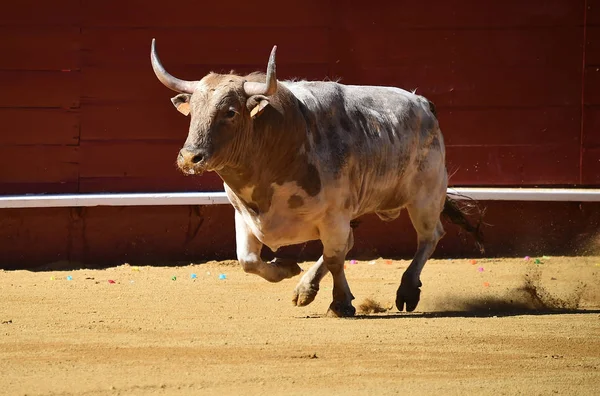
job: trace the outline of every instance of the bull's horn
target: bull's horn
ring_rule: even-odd
[[[248,96],[257,95],[262,95],[269,96],[274,94],[277,90],[276,66],[275,57],[277,46],[275,45],[272,49],[268,63],[267,70],[266,83],[258,82],[244,82],[244,90]]]
[[[157,77],[165,86],[174,91],[181,93],[185,93],[192,94],[194,90],[194,82],[190,81],[182,80],[175,77],[168,73],[162,65],[160,60],[157,54],[155,44],[155,40],[153,37],[151,47],[151,63],[154,71]]]

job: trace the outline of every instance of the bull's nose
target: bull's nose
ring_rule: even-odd
[[[200,162],[204,159],[204,153],[200,150],[192,150],[184,148],[182,149],[181,149],[178,156],[178,160],[184,163],[189,163],[196,164]]]

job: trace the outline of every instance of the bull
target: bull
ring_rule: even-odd
[[[171,100],[176,109],[190,118],[189,134],[177,157],[177,165],[184,174],[199,175],[206,171],[215,171],[223,181],[227,196],[235,210],[236,255],[244,271],[261,277],[270,282],[276,282],[301,274],[301,269],[295,260],[279,258],[266,262],[260,256],[264,244],[274,252],[283,246],[319,239],[323,246],[322,256],[301,278],[293,293],[293,304],[305,307],[315,299],[322,279],[329,271],[333,279],[332,301],[327,313],[337,317],[354,316],[353,297],[344,272],[345,259],[354,242],[351,220],[372,212],[385,221],[394,220],[406,208],[418,237],[418,248],[410,264],[402,275],[395,302],[399,311],[414,311],[419,301],[422,284],[419,275],[445,232],[440,215],[445,211],[460,223],[468,224],[463,213],[446,194],[448,178],[445,162],[445,146],[433,103],[424,97],[395,87],[346,85],[331,81],[278,81],[276,75],[276,45],[271,51],[266,73],[256,72],[246,75],[209,73],[198,81],[182,80],[168,73],[158,57],[154,38],[151,45],[151,65],[159,81],[177,94]]]

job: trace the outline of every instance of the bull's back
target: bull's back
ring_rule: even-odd
[[[438,172],[441,176],[445,171],[445,155],[442,137],[432,104],[425,98],[399,88],[389,87],[343,85],[332,82],[298,82],[285,84],[302,103],[304,116],[308,119],[309,128],[316,130],[310,133],[315,160],[319,162],[323,180],[329,180],[324,185],[331,189],[332,200],[338,200],[337,205],[344,205],[357,216],[374,211],[395,213],[395,209],[405,205],[410,198],[415,177],[425,172]]]

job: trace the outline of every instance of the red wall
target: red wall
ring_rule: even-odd
[[[223,189],[215,175],[185,179],[174,167],[176,153],[186,136],[188,119],[178,114],[168,100],[173,94],[157,81],[149,64],[149,47],[153,36],[167,69],[184,78],[199,79],[210,70],[246,72],[265,69],[270,46],[277,43],[279,78],[300,77],[311,79],[341,78],[344,83],[394,85],[418,91],[436,103],[448,147],[448,165],[454,185],[600,185],[600,0],[468,1],[464,0],[408,1],[354,2],[307,0],[291,8],[280,1],[244,2],[186,2],[185,7],[165,6],[164,1],[105,0],[99,1],[59,0],[43,2],[29,0],[6,4],[0,16],[0,82],[3,88],[0,93],[0,193],[131,191],[217,190]]]
[[[307,0],[294,4],[275,0],[218,2],[190,1],[182,5],[155,0],[51,1],[22,0],[5,4],[0,15],[0,121],[0,194],[150,191],[222,191],[222,183],[213,173],[200,177],[183,177],[175,168],[175,156],[187,133],[189,119],[176,112],[168,99],[174,94],[158,82],[149,63],[150,40],[155,36],[162,61],[170,72],[185,79],[199,79],[210,70],[246,72],[265,69],[271,45],[278,44],[278,78],[300,77],[310,79],[341,78],[342,83],[394,85],[417,91],[435,102],[447,145],[451,185],[570,185],[585,186],[600,185],[600,0],[515,0],[493,1],[457,0],[356,2]],[[8,245],[42,224],[14,220],[15,211],[0,211],[0,245]],[[132,218],[163,225],[170,214],[187,224],[189,208],[153,208],[164,215],[151,220],[138,214],[152,209],[122,209]],[[53,222],[72,230],[77,224],[72,209],[43,211],[22,211],[22,216],[52,212]],[[114,221],[113,246],[123,237],[119,209],[104,213]],[[84,217],[97,210],[83,210]],[[200,247],[189,254],[201,254]]]

